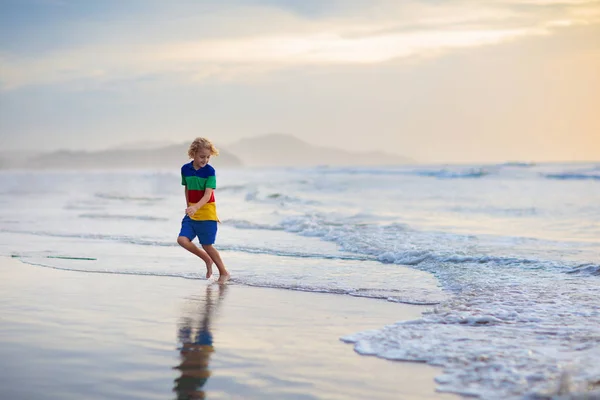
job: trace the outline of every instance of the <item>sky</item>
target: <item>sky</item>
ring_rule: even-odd
[[[184,142],[203,135],[224,146],[240,139],[271,133],[290,134],[314,145],[357,151],[384,151],[431,163],[530,161],[600,161],[600,0],[223,0],[0,0],[0,151],[77,149],[94,150],[122,145]]]

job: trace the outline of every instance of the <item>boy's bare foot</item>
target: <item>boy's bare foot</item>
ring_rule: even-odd
[[[226,274],[220,274],[219,278],[218,278],[217,282],[221,284],[224,283],[225,283],[230,279],[231,275],[228,273],[224,273]]]
[[[212,275],[212,267],[213,263],[211,260],[210,262],[206,262],[206,270],[207,268],[206,278],[209,279]]]

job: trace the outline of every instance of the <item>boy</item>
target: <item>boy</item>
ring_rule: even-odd
[[[212,274],[212,264],[216,264],[220,274],[219,282],[224,282],[228,280],[230,275],[222,261],[219,253],[213,246],[216,237],[218,220],[216,210],[214,191],[216,187],[216,177],[214,168],[208,164],[210,157],[218,155],[218,151],[209,139],[203,138],[196,138],[189,147],[188,154],[189,158],[194,159],[190,163],[184,164],[181,169],[182,183],[185,187],[185,194],[187,207],[185,211],[186,215],[183,219],[180,233],[177,242],[185,249],[201,258],[205,262],[207,271],[206,278],[210,278]],[[197,247],[192,241],[197,236],[202,248]]]

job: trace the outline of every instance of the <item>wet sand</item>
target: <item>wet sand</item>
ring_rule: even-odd
[[[434,377],[442,372],[428,365],[394,362],[356,354],[351,345],[339,341],[341,336],[364,330],[378,328],[397,321],[417,318],[425,307],[338,295],[298,292],[286,290],[249,287],[234,284],[220,285],[180,278],[89,273],[56,270],[24,264],[15,259],[0,257],[0,399],[377,399],[419,399],[458,398],[452,395],[436,393]]]

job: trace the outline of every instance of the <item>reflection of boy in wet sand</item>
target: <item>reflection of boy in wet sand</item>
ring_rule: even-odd
[[[195,333],[193,335],[194,325],[193,318],[187,317],[183,318],[182,325],[179,330],[179,339],[182,344],[180,351],[181,361],[179,365],[174,368],[181,370],[181,376],[175,380],[175,386],[173,390],[177,393],[177,400],[205,399],[205,392],[201,389],[206,383],[211,374],[208,367],[211,353],[214,352],[213,343],[213,337],[211,331],[211,319],[219,303],[221,302],[226,290],[226,285],[219,285],[219,286],[219,297],[216,303],[213,303],[212,289],[212,285],[207,285],[206,289],[205,306],[201,313],[201,317]]]

